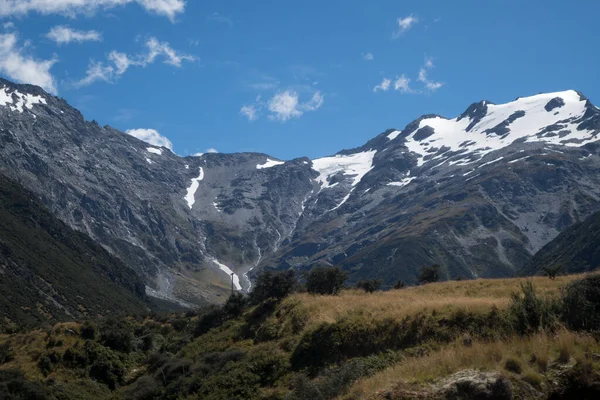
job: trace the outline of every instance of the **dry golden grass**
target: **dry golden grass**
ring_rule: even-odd
[[[546,372],[547,364],[542,370],[536,358],[544,354],[551,357],[552,362],[563,362],[565,356],[568,361],[574,358],[583,358],[587,354],[598,352],[600,346],[591,336],[583,334],[577,334],[564,330],[554,335],[540,334],[528,337],[516,337],[509,341],[488,343],[480,342],[467,346],[458,341],[426,356],[410,358],[371,377],[359,380],[351,387],[344,399],[365,399],[374,397],[375,393],[390,389],[401,383],[412,385],[420,385],[434,381],[465,369],[474,369],[484,371],[503,371],[505,362],[508,358],[518,360],[524,366],[523,374],[542,374]]]
[[[504,309],[508,304],[512,293],[520,291],[520,284],[528,280],[533,281],[539,295],[550,296],[559,294],[560,288],[573,280],[581,279],[582,275],[560,276],[555,280],[543,277],[504,279],[481,279],[473,281],[457,281],[443,282],[397,290],[368,294],[358,290],[343,291],[339,296],[315,296],[304,293],[294,295],[285,301],[288,307],[295,305],[303,315],[307,316],[307,329],[323,322],[332,323],[349,314],[358,313],[374,319],[393,318],[400,318],[421,313],[448,313],[458,310],[473,312],[489,312],[493,306]]]

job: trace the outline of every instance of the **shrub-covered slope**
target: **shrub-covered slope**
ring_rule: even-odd
[[[567,273],[578,273],[592,271],[600,267],[600,213],[595,213],[584,221],[568,228],[552,241],[535,254],[530,263],[521,272],[522,275],[532,275],[542,273],[544,268],[554,268],[561,267],[560,272]]]
[[[144,284],[133,271],[84,234],[74,231],[55,217],[30,193],[14,182],[0,175],[0,317],[0,327],[13,324],[26,325],[48,320],[55,321],[116,313],[131,313],[145,310]]]
[[[263,296],[252,295],[249,300],[238,294],[232,296],[225,306],[201,310],[196,313],[142,316],[80,323],[57,324],[52,330],[0,337],[0,386],[38,394],[40,399],[206,399],[214,400],[391,399],[443,399],[594,398],[599,395],[600,345],[586,329],[564,318],[566,306],[587,310],[586,318],[600,315],[592,306],[597,303],[598,276],[572,285],[585,276],[563,276],[553,280],[546,278],[464,281],[438,283],[386,292],[368,293],[356,290],[344,290],[338,295],[291,294],[283,299],[277,285],[264,285]],[[563,299],[562,286],[570,286]],[[277,282],[289,282],[284,275]]]

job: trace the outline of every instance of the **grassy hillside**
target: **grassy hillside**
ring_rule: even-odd
[[[52,330],[0,336],[0,388],[17,387],[45,398],[68,399],[312,399],[549,398],[597,398],[600,393],[600,346],[591,326],[580,327],[563,312],[571,307],[582,310],[584,306],[574,305],[561,289],[588,276],[576,275],[551,280],[547,278],[488,280],[437,283],[418,287],[369,294],[355,290],[345,290],[336,296],[317,296],[299,292],[279,300],[269,299],[248,306],[240,297],[233,298],[222,308],[214,308],[186,314],[154,315],[80,323],[58,324]]]
[[[556,238],[545,246],[535,255],[527,266],[521,272],[522,275],[532,275],[542,273],[543,268],[550,268],[561,267],[561,272],[566,273],[579,273],[592,271],[600,267],[600,213],[596,213],[589,217],[581,223],[576,224],[566,229]]]
[[[109,314],[117,312],[129,313],[140,312],[146,309],[144,302],[144,284],[134,272],[88,237],[71,229],[52,215],[33,195],[14,182],[0,175],[0,331],[14,326],[29,326],[45,321],[53,322]]]

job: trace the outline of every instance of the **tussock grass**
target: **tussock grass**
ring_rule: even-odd
[[[537,293],[542,296],[558,296],[562,287],[574,280],[581,279],[584,275],[570,275],[551,280],[546,277],[503,279],[481,279],[473,281],[458,281],[442,282],[403,289],[369,294],[359,290],[344,290],[337,296],[315,296],[305,293],[295,294],[284,301],[284,307],[297,306],[299,313],[306,316],[306,330],[322,323],[332,323],[346,316],[359,314],[372,319],[400,318],[421,313],[447,315],[459,310],[476,313],[487,313],[495,306],[500,309],[507,308],[512,293],[520,291],[520,284],[525,281],[533,281]]]
[[[523,366],[522,375],[526,381],[545,373],[549,357],[559,361],[562,354],[568,352],[569,358],[573,357],[583,359],[588,355],[600,351],[600,346],[593,337],[587,334],[577,334],[566,330],[562,330],[554,334],[541,333],[536,335],[523,337],[517,336],[508,341],[486,342],[476,342],[469,346],[465,346],[462,341],[457,341],[425,356],[409,358],[371,377],[359,380],[351,387],[344,399],[358,399],[375,398],[376,393],[392,388],[400,383],[411,384],[417,384],[430,383],[465,369],[474,369],[484,371],[506,371],[505,367],[507,363],[518,363]],[[539,379],[535,379],[536,386],[540,384]]]

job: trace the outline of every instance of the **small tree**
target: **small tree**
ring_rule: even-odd
[[[283,272],[267,271],[263,271],[258,277],[255,283],[254,288],[250,295],[250,301],[254,304],[258,304],[268,299],[273,299],[280,300],[293,293],[297,285],[297,279],[293,270],[289,270]]]
[[[430,266],[422,268],[419,274],[418,279],[418,283],[422,285],[439,281],[440,277],[440,273],[441,267],[437,264],[435,264]]]
[[[227,317],[237,317],[242,314],[247,304],[247,300],[245,296],[240,292],[236,292],[231,295],[223,306],[223,311]]]
[[[402,280],[398,280],[396,284],[395,284],[393,288],[397,290],[398,290],[402,289],[406,287],[406,283]]]
[[[368,280],[361,280],[357,282],[356,287],[357,289],[361,289],[368,293],[372,293],[379,289],[382,283],[382,281],[378,279],[372,279]]]
[[[547,266],[549,267],[543,267],[542,269],[547,276],[552,280],[555,280],[559,273],[562,268],[562,265],[559,265],[554,267]]]
[[[314,267],[306,276],[306,287],[308,292],[312,294],[329,295],[335,295],[339,293],[343,287],[344,283],[348,277],[348,274],[339,267],[321,267]]]

